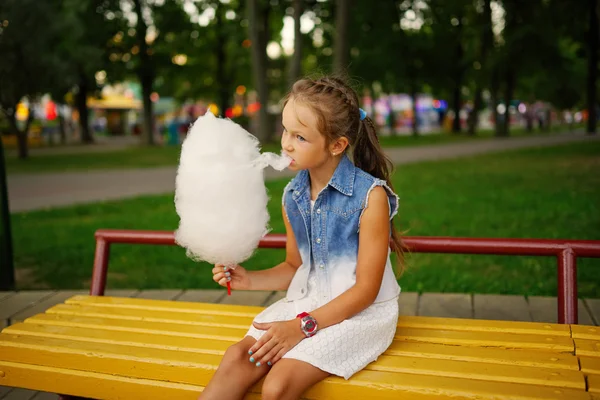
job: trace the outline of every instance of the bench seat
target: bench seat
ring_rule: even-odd
[[[195,399],[213,375],[225,350],[244,336],[254,316],[264,308],[258,307],[78,295],[20,323],[5,328],[0,335],[0,384],[62,394],[103,399]],[[600,328],[591,326],[400,316],[394,343],[380,358],[347,381],[332,376],[304,393],[307,399],[544,399],[597,399],[600,394]],[[248,394],[247,399],[260,399],[261,381]]]

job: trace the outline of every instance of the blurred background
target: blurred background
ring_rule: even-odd
[[[209,110],[239,123],[259,138],[265,150],[279,150],[281,99],[298,77],[333,73],[347,76],[360,97],[362,107],[377,123],[382,144],[398,167],[393,179],[404,205],[397,226],[410,235],[426,235],[600,239],[600,147],[595,139],[598,112],[599,1],[532,0],[3,0],[0,5],[0,136],[3,147],[2,254],[2,288],[83,288],[89,284],[94,246],[93,232],[98,228],[176,229],[178,221],[171,196],[180,145],[191,122]],[[436,255],[413,255],[407,261],[409,268],[401,283],[409,291],[470,292],[551,295],[556,294],[555,261],[547,259]],[[111,260],[108,286],[146,288],[212,288],[209,271],[186,259],[181,248],[116,247]],[[583,296],[600,297],[599,262],[585,259],[580,264],[580,290]],[[283,232],[279,203],[286,177],[268,178],[273,232]],[[247,263],[250,268],[273,266],[282,254],[260,252]],[[503,146],[517,150],[490,153]]]

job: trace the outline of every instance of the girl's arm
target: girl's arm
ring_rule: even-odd
[[[282,214],[285,225],[287,238],[286,249],[286,257],[285,261],[270,269],[259,271],[249,271],[250,285],[250,290],[287,290],[296,271],[302,263],[302,260],[297,245],[296,240],[284,207],[282,207]]]
[[[368,207],[362,215],[360,224],[359,245],[355,285],[342,294],[325,305],[310,313],[316,320],[320,329],[339,323],[364,310],[374,302],[379,292],[388,256],[390,229],[388,199],[384,188],[379,186],[371,191],[368,201]]]

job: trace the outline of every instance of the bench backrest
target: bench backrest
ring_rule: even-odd
[[[600,258],[600,241],[580,240],[519,239],[473,238],[409,236],[402,238],[406,249],[413,253],[441,253],[527,256],[549,256],[557,258],[558,322],[562,324],[576,324],[578,320],[577,295],[577,270],[576,263],[577,257],[587,257]],[[168,245],[176,245],[173,231],[118,230],[102,229],[95,232],[96,246],[92,282],[90,295],[104,295],[111,243]],[[259,248],[285,248],[287,237],[283,234],[268,234],[259,243]]]

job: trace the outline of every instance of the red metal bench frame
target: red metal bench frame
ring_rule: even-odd
[[[585,257],[600,258],[600,241],[528,239],[455,238],[451,237],[423,237],[413,236],[402,238],[406,247],[411,253],[443,253],[466,254],[508,255],[519,256],[553,256],[557,258],[558,302],[558,322],[562,324],[576,324],[578,320],[577,296],[577,270],[576,263],[577,257]],[[116,243],[137,244],[176,245],[173,231],[118,230],[102,229],[95,232],[96,246],[92,282],[90,294],[100,296],[104,295],[111,244]],[[262,239],[259,244],[259,248],[285,248],[286,238],[285,234],[269,234]]]

